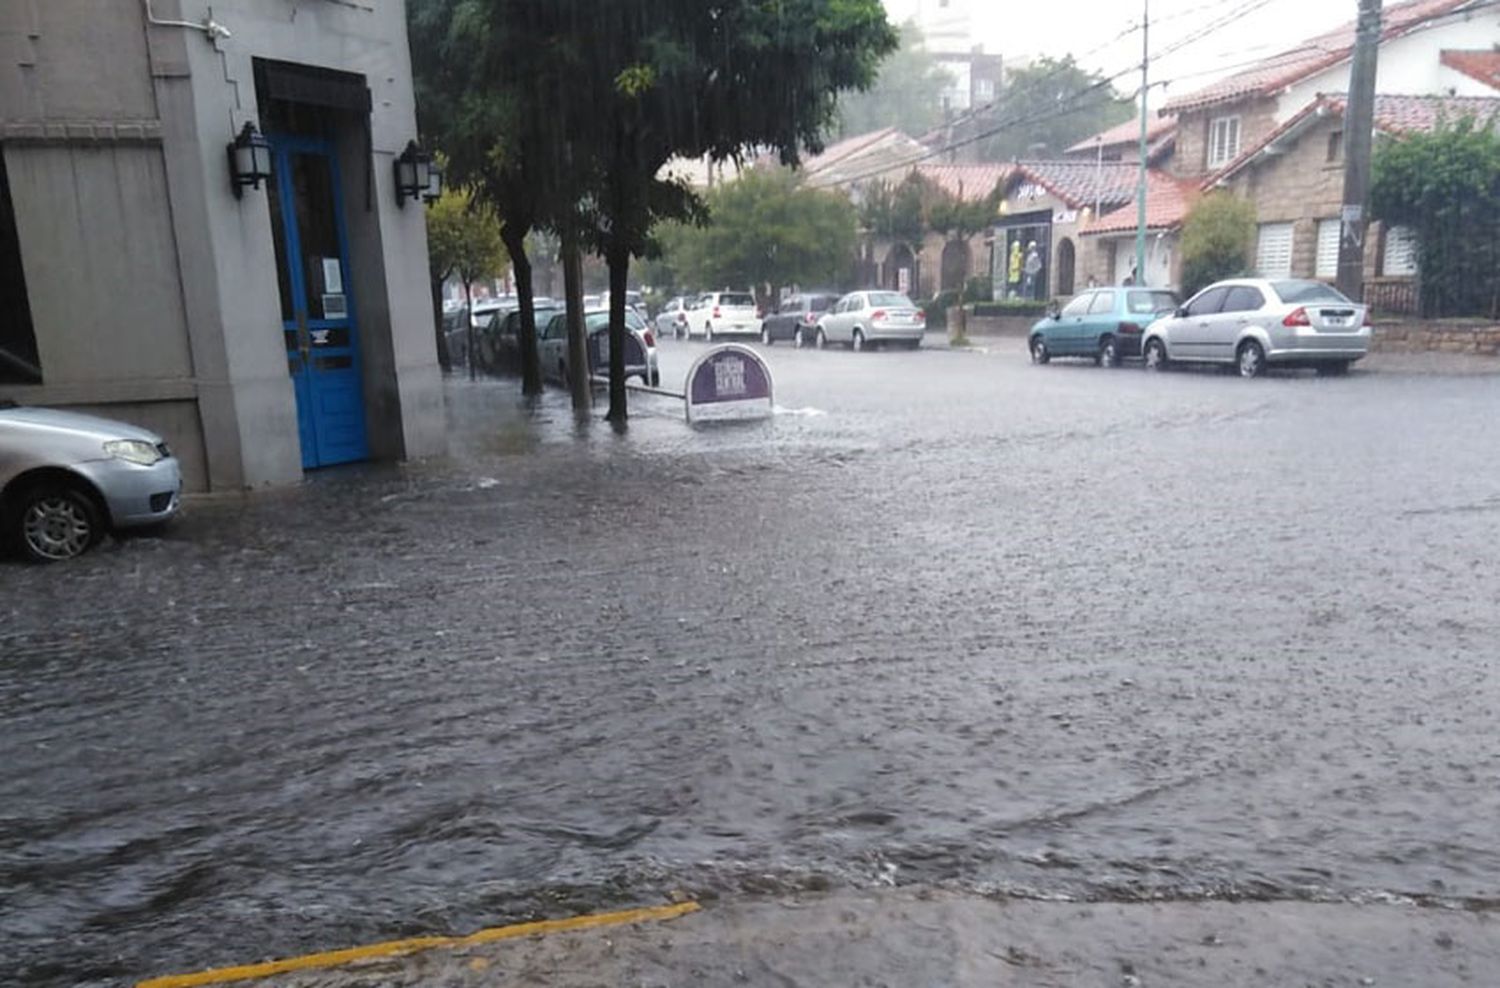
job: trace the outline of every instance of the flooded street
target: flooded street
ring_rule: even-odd
[[[690,429],[671,399],[642,396],[624,436],[599,421],[576,427],[561,392],[525,412],[512,381],[449,384],[450,456],[438,462],[324,471],[296,490],[203,500],[165,534],[112,543],[68,566],[0,565],[0,940],[23,985],[116,984],[151,975],[688,894],[702,899],[787,890],[923,885],[1049,899],[1405,899],[1484,910],[1500,899],[1500,376],[1378,360],[1342,380],[1288,374],[1251,382],[1215,374],[1027,365],[1018,344],[986,353],[768,350],[781,414],[762,422]],[[664,342],[663,380],[678,383],[701,344]]]

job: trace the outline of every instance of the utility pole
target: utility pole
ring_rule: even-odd
[[[1339,253],[1336,283],[1339,291],[1358,302],[1363,298],[1364,249],[1368,224],[1367,211],[1371,170],[1374,106],[1382,12],[1380,0],[1359,0],[1356,40],[1352,61],[1350,82],[1344,115],[1343,139],[1345,160]]]
[[[1135,251],[1135,284],[1144,284],[1146,280],[1147,169],[1148,147],[1148,82],[1149,60],[1149,0],[1143,0],[1141,88],[1140,95],[1139,175],[1137,193],[1137,225]]]

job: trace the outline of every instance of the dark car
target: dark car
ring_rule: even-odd
[[[813,344],[819,317],[831,309],[841,296],[833,293],[810,292],[793,294],[783,301],[774,313],[765,317],[762,323],[761,338],[763,343],[769,345],[778,340],[790,340],[798,347]]]
[[[521,367],[519,335],[522,315],[519,310],[504,310],[494,313],[477,333],[478,368],[488,374],[509,373],[520,373]],[[551,318],[562,310],[548,300],[537,302],[534,310],[538,336]]]

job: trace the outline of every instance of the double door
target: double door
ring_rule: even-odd
[[[277,257],[284,343],[296,397],[303,469],[367,459],[368,450],[357,325],[354,310],[340,174],[332,146],[327,140],[300,136],[268,135],[274,150],[274,182],[269,198]]]

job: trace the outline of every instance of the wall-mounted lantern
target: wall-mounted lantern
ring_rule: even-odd
[[[406,200],[425,198],[430,192],[432,165],[431,156],[412,139],[394,162],[396,191],[398,206],[403,207]]]
[[[443,191],[443,170],[435,159],[429,165],[429,178],[427,187],[423,195],[424,201],[429,204],[435,203],[441,196]]]
[[[257,129],[253,123],[247,122],[235,140],[228,145],[228,153],[232,190],[236,198],[241,198],[246,187],[260,188],[261,181],[269,182],[272,177],[272,149],[270,143]]]

